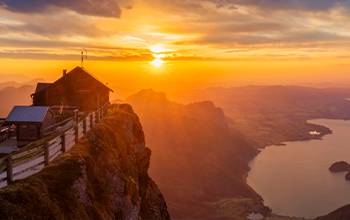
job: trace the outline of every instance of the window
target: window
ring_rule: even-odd
[[[38,129],[37,125],[33,124],[28,124],[30,125],[19,125],[19,131],[18,135],[19,135],[18,139],[21,140],[34,140],[38,139]]]

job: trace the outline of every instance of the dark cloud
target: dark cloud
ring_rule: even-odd
[[[289,1],[281,0],[224,0],[227,2],[236,5],[249,6],[258,8],[270,11],[273,10],[284,10],[288,11],[292,10],[303,11],[327,11],[333,8],[338,6],[345,7],[349,7],[349,0],[287,0]],[[217,0],[206,0],[209,1],[217,2]]]
[[[32,21],[27,23],[23,22],[12,24],[14,23],[0,23],[0,34],[7,34],[28,35],[28,34],[37,36],[53,38],[59,38],[63,36],[67,37],[76,36],[82,36],[92,38],[98,38],[102,36],[106,36],[110,34],[100,29],[97,26],[91,23],[84,21],[81,16],[71,15],[64,15],[58,20],[49,16],[44,19],[35,17]]]
[[[87,48],[90,52],[103,53],[112,53],[116,54],[121,53],[147,53],[151,54],[152,52],[147,49],[143,49],[126,47],[120,47],[104,45],[100,45],[99,42],[91,43],[81,42],[77,42],[50,40],[33,40],[5,39],[0,40],[0,48],[12,48],[17,51],[19,47],[20,48],[28,48],[24,50],[38,50],[43,51],[44,49],[37,49],[40,48],[44,48],[47,50],[53,51],[57,49],[75,50],[80,53],[81,48]]]
[[[233,10],[237,9],[239,8],[233,5],[232,5],[228,7],[228,9]]]
[[[152,6],[154,8],[156,8],[162,11],[170,11],[174,13],[180,13],[195,12],[199,12],[203,9],[203,5],[201,4],[205,1],[197,0],[144,0],[145,3]]]
[[[64,60],[77,61],[78,64],[81,58],[81,57],[80,53],[72,54],[63,54],[41,53],[34,53],[23,51],[8,51],[4,52],[0,52],[0,58],[21,59],[44,60]],[[150,61],[154,60],[154,58],[151,54],[129,55],[124,55],[126,54],[120,55],[119,54],[114,56],[113,55],[107,56],[95,56],[89,55],[88,59],[90,60],[97,61]]]
[[[173,45],[211,45],[217,48],[221,48],[225,49],[232,48],[253,48],[257,49],[261,48],[265,49],[270,48],[306,48],[329,47],[338,47],[342,45],[348,45],[350,41],[350,37],[342,36],[325,32],[317,31],[310,31],[308,32],[287,32],[283,35],[269,36],[270,37],[253,34],[234,34],[230,35],[226,34],[208,35],[203,36],[197,39],[185,41],[174,42]]]
[[[203,3],[206,2],[212,3],[216,9],[222,8],[233,9],[237,9],[241,6],[258,9],[259,12],[261,13],[281,11],[288,11],[311,12],[326,12],[336,7],[338,7],[350,9],[350,0],[170,0],[172,1],[164,0],[145,0],[147,3],[156,5],[155,7],[166,9],[168,7],[172,8],[173,7],[181,8],[188,12],[194,12],[198,9],[203,9]]]
[[[215,29],[213,30],[217,33],[220,32],[220,33],[224,32],[243,33],[264,32],[268,32],[270,33],[274,31],[279,31],[277,32],[283,31],[289,28],[287,24],[274,23],[270,22],[270,23],[257,22],[255,23],[251,23],[231,24],[223,24],[217,25]]]
[[[221,4],[217,4],[216,7],[218,9],[225,7]]]
[[[8,6],[6,4],[0,1],[0,8],[6,8]]]
[[[193,33],[209,35],[216,35],[226,33],[224,34],[236,33],[234,34],[241,33],[255,33],[260,32],[260,33],[264,32],[269,34],[277,32],[283,32],[292,28],[294,26],[290,24],[279,23],[275,22],[246,22],[248,23],[243,22],[239,23],[235,22],[218,22],[214,24],[200,23],[202,24],[187,24],[183,26],[166,27],[160,30],[167,33]]]
[[[121,14],[121,10],[116,0],[3,0],[3,3],[7,5],[6,9],[13,12],[28,13],[37,13],[44,12],[48,10],[52,9],[52,7],[57,7],[62,9],[66,9],[74,11],[80,14],[86,15],[106,17],[120,18]]]
[[[128,10],[132,10],[133,8],[133,6],[132,5],[128,5],[124,7]]]

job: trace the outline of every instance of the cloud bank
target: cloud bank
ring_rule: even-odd
[[[121,10],[117,1],[115,0],[97,0],[93,1],[87,0],[4,0],[0,3],[0,7],[2,6],[8,10],[13,12],[26,13],[39,13],[54,10],[53,7],[61,9],[66,9],[74,11],[80,14],[86,15],[106,17],[120,18],[121,14]]]

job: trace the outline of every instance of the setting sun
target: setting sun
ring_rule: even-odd
[[[165,62],[159,59],[155,59],[155,60],[151,62],[151,64],[158,68],[158,67],[163,66],[161,65]]]

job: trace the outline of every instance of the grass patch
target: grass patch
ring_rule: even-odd
[[[8,154],[2,153],[0,153],[0,159],[5,159],[3,158],[7,157]]]
[[[258,199],[260,198],[252,199],[254,198],[240,197],[237,197],[233,198],[228,198],[222,199],[216,202],[205,202],[205,204],[215,209],[216,210],[216,214],[214,217],[218,219],[223,219],[230,218],[228,219],[234,218],[232,219],[246,220],[248,215],[251,213],[259,213],[266,217],[270,215],[271,210],[263,205],[261,200]]]

